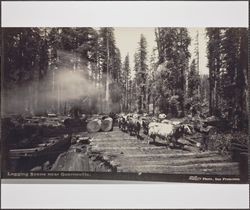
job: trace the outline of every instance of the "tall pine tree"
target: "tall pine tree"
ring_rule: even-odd
[[[138,111],[139,113],[147,111],[147,73],[148,69],[147,60],[147,44],[146,39],[143,34],[141,34],[138,50],[135,56],[135,62],[136,78],[138,90],[137,101],[138,107]]]

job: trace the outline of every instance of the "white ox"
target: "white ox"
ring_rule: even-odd
[[[184,134],[186,134],[191,135],[193,132],[191,127],[185,124],[180,124],[168,123],[151,122],[148,126],[148,133],[149,137],[153,139],[154,143],[157,136],[158,137],[163,140],[169,140],[173,138],[176,140],[182,136]]]
[[[169,124],[154,122],[150,122],[148,126],[148,133],[149,137],[153,139],[154,143],[156,138],[157,137],[167,140],[173,133],[174,129],[174,125],[173,124]]]

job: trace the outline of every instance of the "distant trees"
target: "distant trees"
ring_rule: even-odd
[[[157,83],[156,78],[156,73],[158,65],[158,60],[157,49],[153,49],[152,52],[150,59],[149,66],[147,83],[148,97],[148,107],[149,113],[150,113],[154,114],[155,112],[156,105],[159,95],[156,88]]]
[[[232,28],[224,30],[224,36],[222,42],[222,53],[223,55],[222,66],[225,71],[221,72],[223,79],[221,85],[223,89],[222,93],[222,97],[227,101],[229,106],[235,107],[236,111],[239,112],[240,118],[246,116],[246,110],[248,102],[247,97],[247,92],[248,84],[247,80],[248,76],[247,51],[247,47],[248,43],[247,38],[248,32],[247,34],[247,29],[237,29]]]
[[[199,75],[196,68],[195,60],[192,60],[190,67],[189,73],[188,76],[188,91],[187,96],[189,97],[193,97],[198,94],[198,89],[200,84],[199,83],[200,80]]]
[[[208,66],[209,70],[210,90],[209,103],[210,115],[214,114],[218,106],[218,97],[219,93],[218,89],[219,83],[219,74],[222,62],[221,61],[221,42],[222,38],[221,29],[217,28],[209,28],[211,29],[207,29],[207,35],[209,39],[209,41],[207,47]]]
[[[147,44],[146,39],[143,34],[140,38],[138,50],[135,55],[135,73],[136,85],[138,89],[137,96],[137,101],[138,111],[139,113],[148,111],[147,110],[147,72],[148,68],[147,61]]]
[[[201,102],[208,108],[209,111],[209,75],[205,74],[201,75],[200,76],[200,98]]]
[[[112,110],[115,112],[119,112],[121,111],[121,107],[123,96],[121,93],[122,91],[122,79],[121,81],[122,73],[122,65],[120,51],[117,47],[115,50],[115,53],[113,57],[112,66],[112,81],[110,85],[109,91],[110,91],[111,106],[110,108],[112,112]]]
[[[174,116],[181,115],[183,116],[184,112],[184,105],[185,83],[186,85],[185,77],[185,73],[188,69],[188,62],[190,57],[190,53],[188,50],[191,40],[189,36],[186,28],[157,28],[155,32],[156,36],[157,47],[159,56],[159,63],[161,67],[159,70],[158,77],[162,78],[161,84],[158,85],[159,89],[160,97],[159,106],[161,112],[170,113]],[[180,110],[179,114],[177,110]]]
[[[122,90],[123,96],[123,103],[122,108],[123,106],[123,111],[129,111],[129,104],[130,90],[131,72],[129,59],[129,55],[127,54],[124,61],[122,69],[122,73],[121,78],[122,86],[123,92]]]
[[[115,81],[120,81],[119,77],[121,76],[121,63],[120,52],[118,48],[116,47],[114,35],[114,28],[101,28],[99,31],[99,61],[100,75],[102,79],[102,83],[104,88],[105,96],[105,101],[99,103],[103,103],[107,105],[101,110],[107,112],[111,110],[111,106],[112,102],[117,102],[116,98],[120,96],[120,93],[118,96],[117,93],[113,88],[111,90],[110,86],[115,87],[121,87],[119,83],[115,83]],[[116,107],[112,107],[118,112],[120,108],[119,107],[120,105],[116,103]],[[115,100],[116,101],[110,101],[110,95],[111,93],[113,97],[111,98]],[[113,91],[115,91],[116,92],[110,93]],[[119,101],[121,100],[120,98]]]
[[[14,107],[18,107],[21,112],[25,110],[29,112],[37,111],[42,112],[51,108],[61,113],[66,111],[66,106],[70,106],[70,103],[62,99],[64,84],[57,84],[55,80],[57,74],[63,71],[77,71],[93,83],[99,90],[99,98],[91,97],[88,100],[91,106],[91,111],[98,112],[103,111],[112,103],[118,103],[117,107],[113,108],[119,111],[119,103],[121,103],[121,97],[119,92],[121,72],[121,58],[119,49],[115,45],[113,28],[102,28],[98,31],[92,28],[17,28],[13,29],[4,29],[4,47],[5,51],[4,56],[4,84],[6,97],[11,92],[12,108],[8,107],[11,111],[17,111]],[[14,88],[19,88],[19,93],[13,96]],[[56,97],[48,98],[46,92],[58,97],[53,101]],[[20,99],[23,103],[17,104]],[[82,99],[79,101],[74,103],[81,103]],[[85,110],[87,108],[85,103]]]
[[[209,105],[209,114],[226,118],[234,123],[234,127],[244,126],[236,122],[247,120],[248,94],[248,30],[244,28],[206,28],[206,35],[208,39],[207,52],[209,75],[203,75],[199,73],[199,59],[198,36],[196,41],[195,52],[196,58],[189,63],[190,55],[189,48],[191,41],[187,28],[155,28],[156,48],[148,59],[147,42],[145,36],[141,35],[138,46],[133,58],[126,55],[122,63],[121,58],[121,53],[116,44],[113,27],[96,29],[89,27],[85,28],[13,28],[3,29],[4,48],[3,61],[3,80],[4,108],[6,112],[19,112],[40,113],[48,110],[66,114],[73,104],[78,103],[87,113],[110,112],[150,112],[156,114],[162,112],[172,117],[182,117],[189,113],[189,108],[194,105],[205,106]],[[76,72],[85,78],[86,87],[74,84],[75,92],[87,92],[75,101],[61,97],[66,94],[64,89],[65,81],[57,84],[56,77],[63,72]],[[90,88],[98,90],[96,94],[87,94],[88,84],[94,85]],[[130,65],[130,59],[134,59],[134,66]]]
[[[4,46],[4,66],[3,73],[4,77],[3,84],[4,89],[6,90],[5,95],[7,99],[4,108],[8,110],[11,109],[14,111],[23,111],[27,110],[32,111],[35,107],[35,109],[39,109],[38,104],[42,103],[41,98],[38,91],[41,87],[39,85],[39,81],[42,81],[47,72],[48,64],[48,47],[47,36],[46,32],[38,28],[10,28],[7,30],[3,30]],[[14,94],[15,100],[11,101],[7,98],[8,93],[12,88],[17,90],[13,92]],[[27,83],[31,83],[33,82],[37,89],[33,90],[26,85]],[[20,94],[21,89],[26,91],[27,94]]]
[[[248,102],[247,97],[247,89],[248,85],[247,78],[248,74],[247,57],[247,29],[241,28],[207,28],[207,35],[209,39],[207,47],[208,56],[208,60],[210,88],[210,114],[215,115],[226,115],[231,120],[237,115],[237,119],[246,119],[247,107]]]

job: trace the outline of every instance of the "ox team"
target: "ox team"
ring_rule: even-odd
[[[190,135],[193,133],[192,127],[186,124],[183,124],[179,122],[176,122],[165,119],[165,114],[160,114],[158,118],[152,118],[148,116],[141,116],[137,114],[120,114],[118,118],[118,125],[121,130],[130,134],[136,136],[141,139],[142,137],[140,134],[141,129],[143,130],[143,134],[146,135],[150,144],[150,140],[153,140],[153,143],[155,143],[157,137],[162,140],[166,140],[166,142],[170,144],[168,145],[171,147],[177,146],[177,140],[185,134]]]

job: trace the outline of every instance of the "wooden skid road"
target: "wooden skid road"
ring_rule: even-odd
[[[231,161],[229,157],[222,156],[217,152],[213,151],[199,152],[191,152],[175,149],[171,149],[164,145],[156,146],[158,145],[148,144],[148,140],[140,140],[135,137],[121,131],[116,126],[112,132],[99,132],[92,135],[89,152],[89,156],[98,156],[107,162],[119,172],[151,173],[181,174],[226,175],[239,175],[239,164]]]

